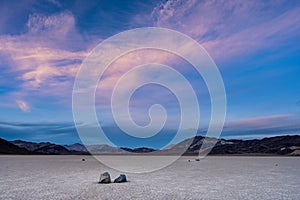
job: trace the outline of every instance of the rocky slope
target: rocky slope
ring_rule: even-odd
[[[0,154],[30,154],[30,151],[26,150],[28,149],[22,148],[11,143],[5,140],[0,138]]]
[[[209,154],[213,155],[228,154],[266,154],[289,155],[297,155],[300,149],[300,136],[294,135],[296,136],[279,136],[267,138],[260,139],[246,140],[230,140],[220,139],[218,140],[214,138],[208,138],[204,141],[204,137],[200,136],[195,137],[195,138],[191,143],[191,139],[186,140],[174,146],[171,150],[175,151],[181,148],[185,148],[188,144],[189,146],[186,152],[188,154],[194,154],[199,153],[199,150],[202,144],[204,147],[203,149],[211,147],[215,142],[215,146],[212,149]]]
[[[30,153],[35,154],[50,154],[48,155],[55,154],[61,154],[65,155],[76,154],[84,154],[85,152],[69,150],[65,147],[61,145],[54,144],[47,142],[36,143],[32,142],[28,142],[19,140],[14,140],[16,141],[11,141],[12,144],[25,149],[29,151]]]

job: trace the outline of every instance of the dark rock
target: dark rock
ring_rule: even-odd
[[[196,161],[200,161],[200,159],[198,158],[196,159],[194,160]]]
[[[110,174],[107,172],[103,172],[105,173],[101,174],[100,179],[98,183],[107,183],[105,184],[110,183],[111,183],[111,181]]]
[[[85,161],[84,157],[82,160],[83,161]]]
[[[114,182],[114,183],[118,183],[127,182],[126,175],[122,174],[120,174],[120,176],[115,179]]]

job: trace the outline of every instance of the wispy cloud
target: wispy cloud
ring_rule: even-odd
[[[160,5],[153,10],[152,15],[154,21],[157,26],[171,28],[185,33],[191,36],[202,44],[207,49],[214,59],[221,60],[227,60],[240,55],[246,55],[254,52],[259,49],[263,49],[279,45],[284,42],[287,38],[298,35],[300,28],[300,20],[298,16],[300,9],[299,4],[283,1],[200,1],[190,0],[184,1],[170,0],[165,3]]]
[[[16,100],[16,102],[19,108],[24,112],[30,112],[31,111],[30,107],[27,102],[26,102],[22,100]]]
[[[75,20],[73,16],[70,12],[65,12],[48,16],[34,14],[29,17],[27,24],[27,32],[20,35],[0,35],[0,55],[6,58],[4,65],[8,66],[15,79],[19,80],[19,90],[14,92],[15,99],[24,98],[29,94],[33,95],[32,91],[37,91],[39,95],[58,96],[65,98],[67,92],[71,96],[73,80],[82,61],[87,54],[89,47],[75,27]],[[25,111],[24,103],[18,101],[19,107],[21,104]]]
[[[69,50],[72,43],[80,43],[83,45],[82,41],[76,39],[79,35],[75,33],[74,19],[70,13],[62,13],[57,15],[53,15],[48,17],[36,15],[30,16],[27,24],[28,28],[28,32],[22,35],[10,36],[2,35],[0,38],[1,43],[0,52],[10,57],[10,65],[15,70],[21,73],[20,78],[26,82],[26,86],[36,87],[40,86],[42,82],[49,80],[53,77],[63,75],[70,76],[74,76],[80,64],[81,60],[85,57],[86,53],[85,51],[79,51]]]
[[[277,115],[261,116],[260,116],[252,118],[243,119],[235,121],[228,122],[226,125],[226,128],[237,129],[235,130],[244,129],[252,129],[265,128],[269,128],[286,125],[292,125],[294,115],[292,114],[275,114]]]
[[[72,122],[48,122],[28,123],[10,122],[4,121],[0,121],[0,137],[9,140],[15,140],[19,139],[28,141],[43,142],[52,142],[60,144],[64,144],[68,143],[70,144],[80,142],[79,136],[77,138],[75,126]]]

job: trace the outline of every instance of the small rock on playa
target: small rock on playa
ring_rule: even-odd
[[[120,176],[115,179],[114,182],[114,183],[118,183],[127,182],[126,175],[124,174],[120,174]]]
[[[108,172],[104,172],[104,173],[100,175],[100,179],[98,183],[105,184],[111,183],[111,181],[110,174]]]

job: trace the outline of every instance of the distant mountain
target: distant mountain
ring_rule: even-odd
[[[114,147],[104,144],[100,144],[98,145],[89,145],[87,146],[87,150],[91,153],[97,154],[98,153],[123,153],[127,152],[121,149],[122,148]]]
[[[36,143],[32,142],[28,142],[19,140],[14,140],[16,141],[11,141],[11,143],[19,147],[27,149],[27,150],[33,154],[54,154],[61,155],[80,154],[86,154],[86,151],[83,152],[74,150],[70,150],[67,148],[61,145],[54,144],[47,142]]]
[[[88,152],[88,151],[84,145],[77,143],[70,145],[62,145],[70,151],[86,152]]]
[[[54,154],[63,155],[74,154],[66,148],[60,145],[50,144],[45,146],[44,146],[33,151],[36,153],[47,154]]]
[[[214,147],[210,153],[211,154],[266,154],[289,155],[299,155],[300,145],[300,136],[281,136],[266,138],[259,140],[258,139],[252,140],[227,140],[225,144],[218,144]]]
[[[169,145],[162,149],[167,150],[173,148],[176,144],[171,144]]]
[[[90,145],[85,146],[81,144],[75,143],[77,144],[69,145],[64,145],[64,147],[65,147],[69,150],[84,152],[89,152],[95,154],[100,153],[98,154],[105,153],[124,153],[128,152],[139,153],[145,153],[155,151],[155,149],[148,148],[144,147],[131,149],[132,148],[120,147],[122,148],[117,147],[113,147],[106,144]]]
[[[230,140],[211,138],[207,138],[200,136],[198,136],[193,139],[188,139],[181,142],[175,145],[170,149],[166,151],[174,153],[182,150],[183,149],[187,149],[185,153],[188,154],[198,154],[201,147],[201,145],[204,151],[210,147],[214,144],[216,144],[209,153],[211,155],[234,154],[261,154],[294,155],[299,155],[300,145],[300,136],[279,136],[261,139],[245,140]]]
[[[0,154],[30,154],[30,153],[27,149],[19,147],[5,140],[0,138]]]
[[[131,152],[138,153],[173,154],[185,152],[186,155],[198,155],[201,147],[203,152],[210,150],[209,155],[223,155],[228,154],[249,155],[300,155],[300,136],[280,136],[261,139],[245,140],[230,140],[211,138],[207,138],[200,136],[193,138],[187,139],[177,144],[172,145],[162,150],[157,150],[145,147],[137,148],[122,148],[114,147],[104,144],[85,146],[77,143],[72,145],[59,145],[46,142],[36,143],[17,140],[9,142],[0,138],[0,153],[3,154],[73,154],[102,154],[113,153],[120,154]]]
[[[121,149],[128,152],[135,153],[147,153],[157,151],[154,149],[145,147],[135,148],[134,149],[122,147]]]
[[[203,148],[201,149],[208,149],[212,147],[215,147],[219,145],[223,145],[227,144],[231,146],[232,142],[224,139],[210,138],[206,138],[202,136],[197,136],[194,138],[190,138],[178,143],[178,144],[173,145],[172,147],[164,150],[164,152],[171,154],[177,154],[180,152],[184,152],[185,150],[185,154],[198,154],[201,147]]]
[[[22,148],[24,148],[28,150],[29,151],[33,152],[38,149],[43,148],[43,147],[51,145],[52,144],[48,142],[44,142],[38,143],[30,142],[19,140],[14,140],[16,141],[11,141],[11,143]]]

